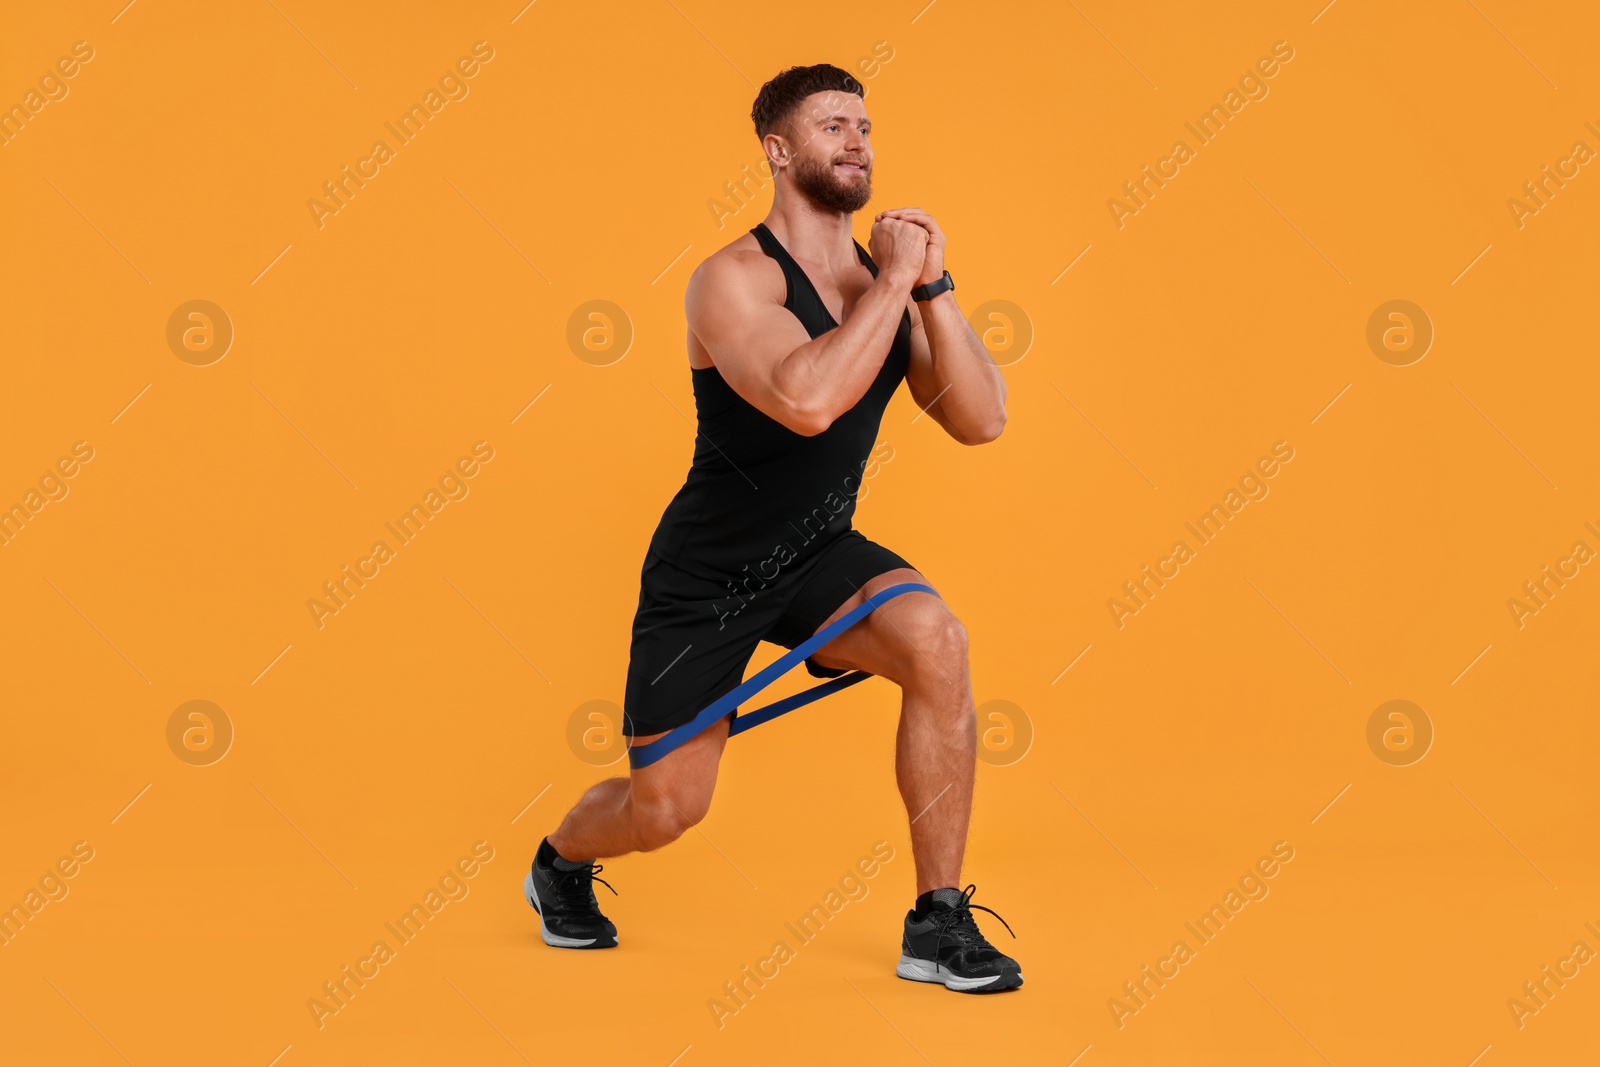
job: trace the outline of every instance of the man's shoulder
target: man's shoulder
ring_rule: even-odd
[[[753,233],[747,230],[703,259],[691,274],[688,284],[691,290],[721,291],[730,288],[763,295],[777,285],[777,301],[784,300],[784,285],[782,269],[763,249]]]

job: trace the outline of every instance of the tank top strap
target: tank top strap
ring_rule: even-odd
[[[803,271],[766,225],[758,222],[750,231],[756,238],[764,252],[778,263],[785,277],[786,286],[785,307],[794,310],[796,294],[796,274],[803,276]]]
[[[765,253],[780,262],[786,268],[790,266],[798,266],[775,236],[763,222],[758,222],[749,232],[754,235]]]
[[[878,276],[879,270],[866,249],[858,242],[853,240],[856,249],[860,259],[870,270],[874,278]]]

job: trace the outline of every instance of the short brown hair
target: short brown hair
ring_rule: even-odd
[[[798,66],[787,68],[762,86],[752,107],[751,116],[758,138],[762,140],[806,98],[815,93],[829,91],[852,93],[864,99],[865,91],[860,82],[846,71],[833,65],[825,63],[802,67]]]

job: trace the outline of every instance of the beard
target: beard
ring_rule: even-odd
[[[851,215],[862,209],[871,199],[871,170],[863,170],[859,179],[841,179],[834,170],[832,161],[827,163],[809,158],[800,158],[794,163],[794,176],[797,189],[819,207]]]

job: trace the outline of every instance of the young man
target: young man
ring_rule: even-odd
[[[751,115],[776,177],[774,204],[765,221],[706,259],[691,276],[686,296],[687,342],[700,429],[688,478],[666,509],[645,555],[625,693],[624,732],[637,746],[661,737],[737,685],[759,640],[794,647],[881,589],[904,582],[930,583],[901,556],[854,531],[850,520],[885,406],[903,378],[916,404],[963,445],[993,441],[1005,425],[1005,381],[960,312],[944,265],[945,236],[931,215],[915,207],[879,212],[870,231],[870,255],[852,238],[852,216],[870,200],[874,158],[862,87],[848,72],[825,64],[787,69],[761,88]],[[1020,966],[988,943],[973,918],[972,887],[958,889],[970,813],[977,740],[965,629],[936,594],[911,590],[885,602],[804,661],[812,676],[836,677],[856,669],[889,679],[903,688],[894,767],[909,819],[919,897],[906,917],[898,975],[969,993],[1020,987]],[[707,814],[730,722],[725,716],[659,760],[593,786],[540,846],[524,884],[547,944],[575,948],[614,947],[618,936],[592,893],[599,858],[657,849],[677,838]]]

